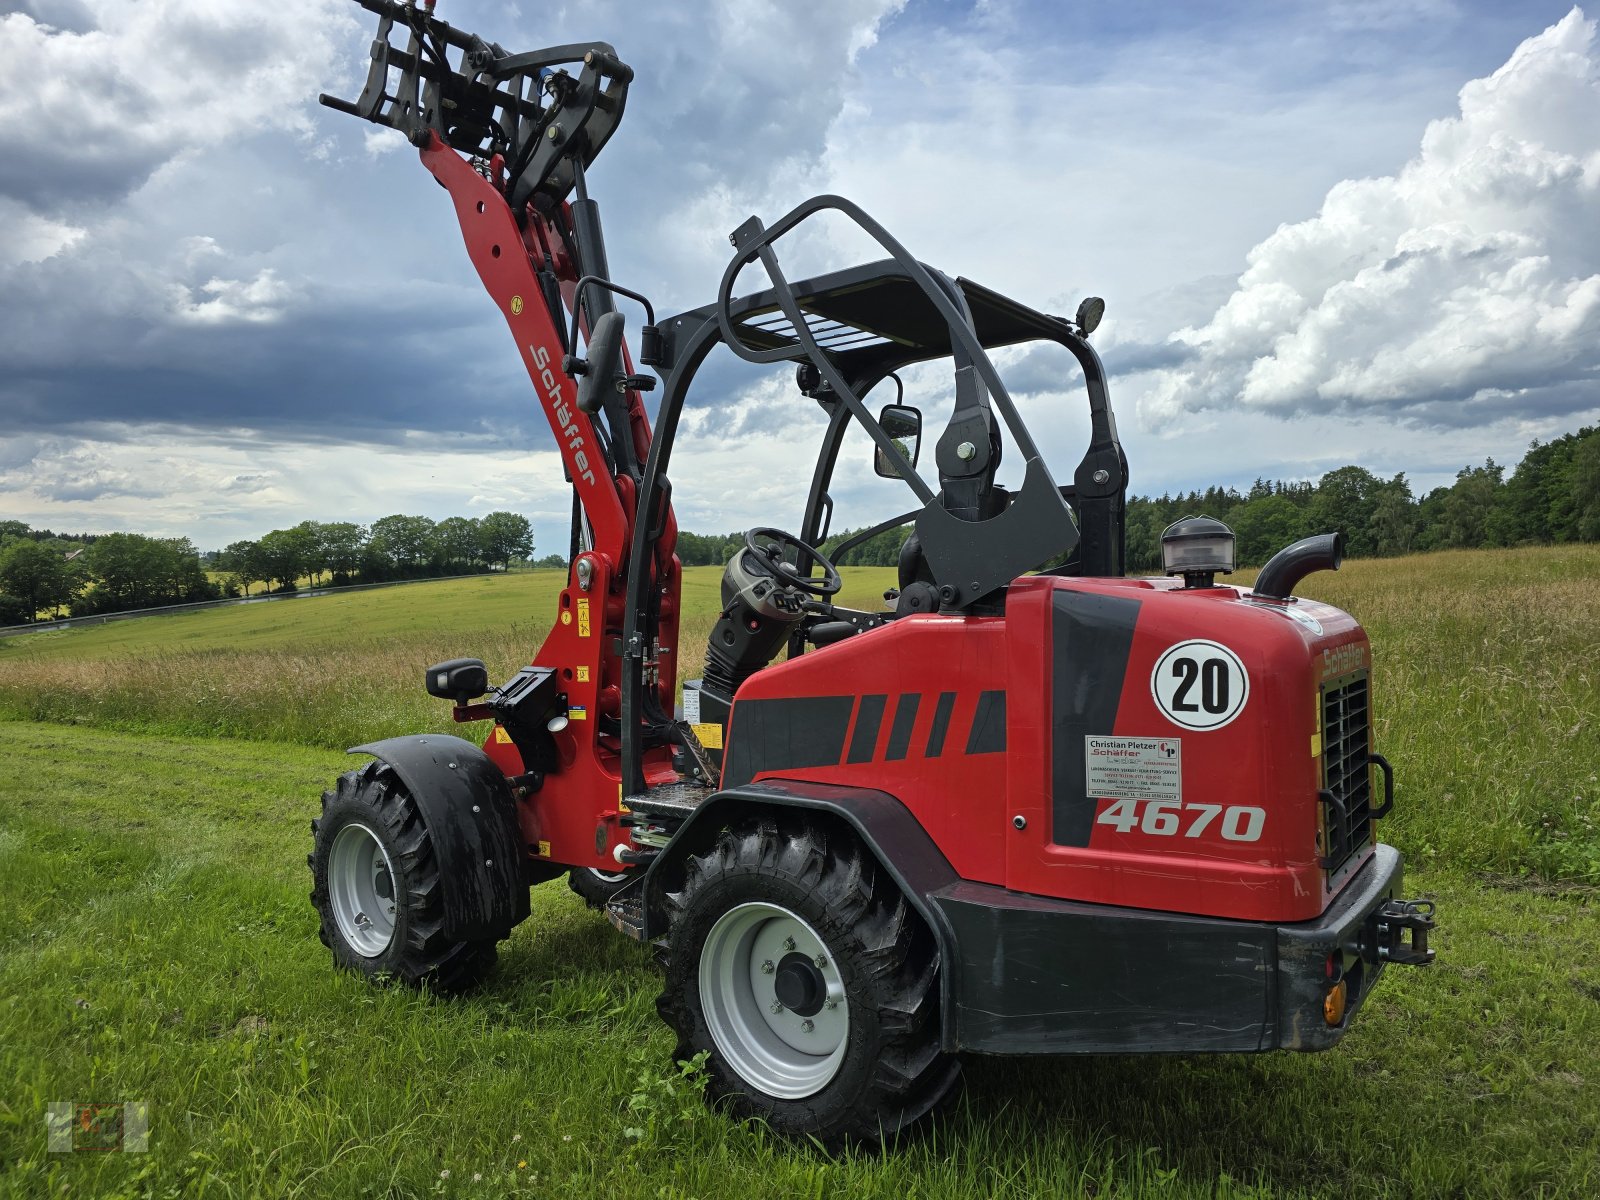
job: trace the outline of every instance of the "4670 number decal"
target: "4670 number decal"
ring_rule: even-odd
[[[1214,828],[1226,841],[1253,842],[1260,839],[1265,821],[1265,809],[1253,806],[1227,806],[1171,800],[1140,800],[1122,799],[1113,801],[1097,818],[1097,824],[1109,825],[1125,835],[1136,828],[1146,835],[1200,838]]]

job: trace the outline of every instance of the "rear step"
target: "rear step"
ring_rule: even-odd
[[[642,896],[637,888],[630,888],[627,892],[607,902],[605,909],[606,915],[615,928],[635,941],[644,941],[644,912]]]
[[[626,796],[624,803],[633,812],[681,819],[692,813],[698,805],[713,793],[713,788],[702,784],[677,782],[649,787],[644,794]]]

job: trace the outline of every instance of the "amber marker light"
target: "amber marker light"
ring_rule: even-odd
[[[1325,1023],[1331,1027],[1336,1027],[1341,1023],[1346,1013],[1348,989],[1346,981],[1341,979],[1326,993],[1323,1004]]]

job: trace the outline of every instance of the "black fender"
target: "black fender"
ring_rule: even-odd
[[[454,736],[431,734],[396,737],[355,747],[347,752],[371,754],[391,767],[408,789],[420,812],[439,864],[446,935],[458,941],[500,939],[529,914],[529,889],[522,875],[526,852],[507,778],[480,747]]]
[[[953,930],[931,894],[959,882],[958,874],[914,815],[896,797],[878,790],[797,780],[769,779],[719,791],[700,803],[686,819],[673,839],[651,863],[643,883],[646,940],[670,935],[664,897],[669,888],[679,886],[682,865],[693,849],[709,844],[720,830],[765,809],[807,810],[826,814],[848,825],[926,923],[939,948],[942,1037],[945,1049],[955,1049],[955,1007],[953,995],[953,969],[960,961]]]

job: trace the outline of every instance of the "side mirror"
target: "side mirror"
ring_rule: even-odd
[[[488,675],[484,662],[476,659],[454,659],[428,667],[425,677],[426,690],[435,697],[451,700],[461,706],[488,691]]]
[[[586,369],[580,372],[577,401],[580,410],[591,415],[601,410],[607,390],[616,388],[616,377],[621,373],[624,320],[621,314],[614,311],[599,316],[591,330],[587,346],[588,359]]]
[[[893,440],[910,465],[915,468],[918,461],[922,428],[922,415],[917,408],[895,404],[885,405],[878,415],[878,422],[885,435]],[[898,466],[881,448],[875,449],[875,474],[885,478],[902,478],[902,473]]]

